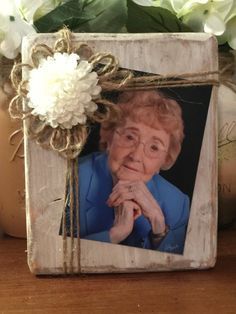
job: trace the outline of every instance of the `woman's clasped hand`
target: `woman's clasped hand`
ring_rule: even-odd
[[[114,243],[118,243],[124,240],[132,231],[135,218],[136,220],[141,214],[148,219],[152,227],[152,232],[155,234],[159,234],[164,232],[166,227],[165,222],[164,216],[161,209],[159,205],[147,188],[144,182],[140,180],[138,181],[134,181],[120,180],[114,187],[109,197],[107,202],[108,206],[116,208],[115,213],[115,219],[113,228],[110,233],[111,235],[111,241]],[[120,236],[120,238],[118,242],[116,238],[113,240],[114,228]]]

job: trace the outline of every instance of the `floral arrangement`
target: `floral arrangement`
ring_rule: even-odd
[[[80,153],[86,141],[91,123],[97,122],[101,123],[109,119],[111,122],[117,119],[119,111],[112,101],[106,98],[101,92],[103,90],[109,91],[119,89],[125,87],[132,81],[133,75],[131,71],[119,68],[119,63],[117,58],[109,53],[100,52],[94,53],[91,47],[84,43],[73,44],[73,34],[66,26],[56,34],[58,38],[55,42],[54,47],[50,47],[45,44],[37,44],[32,47],[29,58],[30,63],[15,63],[11,72],[11,82],[16,92],[9,105],[9,112],[11,117],[27,121],[27,135],[43,147],[52,149],[69,160],[75,159]],[[24,78],[21,74],[23,69],[27,69]]]
[[[228,49],[236,49],[236,0],[111,0],[107,1],[103,0],[14,0],[10,1],[0,2],[0,54],[10,59],[14,59],[20,52],[22,39],[25,35],[37,32],[54,32],[60,29],[65,25],[74,32],[112,32],[110,33],[128,32],[132,33],[139,32],[204,32],[213,34],[218,38],[219,46]]]

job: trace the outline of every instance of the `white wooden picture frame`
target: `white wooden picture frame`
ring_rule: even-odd
[[[67,241],[67,264],[71,260],[73,273],[141,272],[162,271],[211,268],[215,265],[217,244],[217,162],[216,145],[217,141],[216,126],[216,111],[217,87],[213,85],[211,94],[200,152],[191,203],[190,215],[183,254],[174,254],[82,239],[71,242],[68,236]],[[25,135],[26,204],[27,220],[28,263],[31,271],[36,274],[64,274],[64,264],[63,240],[59,233],[62,218],[66,170],[67,161],[53,151],[44,149],[31,140]],[[217,45],[215,38],[209,35],[193,33],[179,34],[89,34],[74,34],[74,43],[85,42],[96,52],[109,52],[117,57],[121,67],[133,70],[165,75],[176,73],[178,75],[185,73],[199,73],[218,70]],[[24,38],[22,57],[24,63],[29,63],[30,50],[35,44],[44,43],[52,47],[57,35],[53,34],[38,34]],[[211,74],[208,79],[217,79],[217,74]]]

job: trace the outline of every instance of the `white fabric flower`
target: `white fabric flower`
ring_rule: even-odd
[[[17,56],[20,51],[22,39],[25,35],[36,32],[34,28],[23,20],[18,13],[13,3],[7,2],[2,2],[0,5],[0,54],[4,55],[6,58],[13,59]]]
[[[31,70],[29,74],[28,91],[29,107],[33,108],[32,115],[38,115],[40,119],[52,127],[55,128],[59,126],[62,128],[69,129],[78,124],[85,124],[87,120],[87,114],[92,114],[97,109],[97,105],[93,100],[98,97],[101,91],[101,87],[98,84],[98,77],[96,72],[92,71],[92,66],[88,61],[80,60],[80,57],[76,54],[56,53],[52,56],[42,60],[38,68]]]

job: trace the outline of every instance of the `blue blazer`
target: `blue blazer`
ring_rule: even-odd
[[[113,225],[114,219],[114,209],[107,206],[106,202],[112,190],[113,185],[112,178],[107,161],[107,155],[104,153],[95,153],[79,159],[79,167],[80,210],[80,238],[105,242],[110,242],[109,231]],[[183,254],[186,231],[189,215],[189,198],[173,185],[157,174],[147,183],[147,187],[157,201],[164,214],[166,223],[169,227],[169,232],[157,247],[153,247],[151,239],[151,226],[148,220],[142,215],[135,220],[133,231],[121,244],[148,249],[155,249],[159,251]]]

